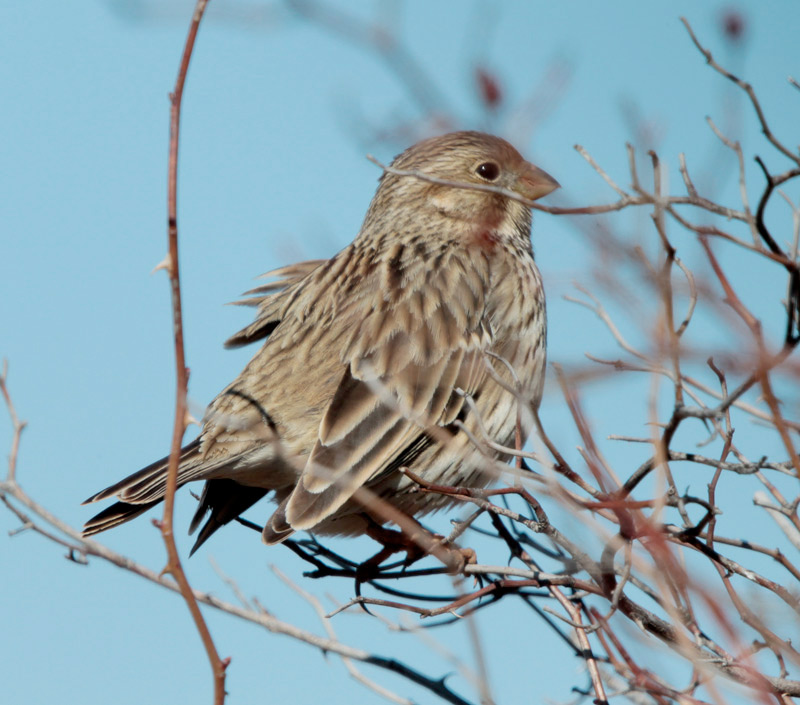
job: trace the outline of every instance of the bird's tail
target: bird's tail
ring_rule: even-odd
[[[86,537],[96,534],[128,521],[138,516],[163,500],[166,491],[168,456],[125,478],[117,483],[88,498],[83,504],[88,504],[115,496],[119,501],[97,514],[84,525],[82,535]],[[180,456],[177,483],[179,487],[195,478],[200,464],[194,461],[199,458],[199,439],[182,448]]]

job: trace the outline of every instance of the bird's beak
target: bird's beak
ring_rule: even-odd
[[[517,177],[513,189],[525,198],[532,201],[543,197],[560,187],[559,183],[545,171],[528,162],[524,162],[523,166],[517,173]]]

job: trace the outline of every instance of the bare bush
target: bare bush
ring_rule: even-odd
[[[582,146],[575,148],[615,195],[607,204],[532,206],[554,217],[569,218],[595,253],[596,269],[587,273],[571,300],[601,321],[619,356],[600,356],[589,342],[586,362],[552,366],[573,425],[554,434],[544,417],[529,445],[503,449],[517,460],[494,490],[434,486],[413,475],[420,492],[447,494],[466,506],[447,540],[477,550],[477,560],[462,566],[457,576],[433,557],[419,568],[396,562],[365,566],[310,537],[285,544],[310,564],[309,578],[356,581],[352,601],[330,609],[297,577],[280,576],[313,606],[328,633],[322,638],[278,619],[259,603],[241,596],[237,605],[187,586],[173,542],[167,571],[175,580],[85,538],[31,498],[17,482],[16,462],[23,425],[15,414],[4,371],[1,383],[15,431],[8,472],[0,487],[0,497],[21,525],[66,548],[73,560],[103,559],[198,602],[337,655],[360,681],[395,703],[409,701],[361,673],[358,661],[401,675],[448,703],[491,702],[493,698],[479,667],[473,694],[458,693],[442,678],[423,673],[396,658],[347,644],[336,637],[334,614],[364,610],[393,629],[404,629],[403,612],[423,617],[422,625],[442,626],[512,600],[519,615],[519,633],[503,635],[522,642],[533,627],[543,622],[586,665],[587,678],[574,689],[599,703],[623,696],[636,703],[724,703],[722,682],[741,684],[748,699],[764,703],[800,697],[800,655],[792,642],[800,608],[800,571],[791,555],[800,548],[797,433],[800,366],[793,354],[800,337],[800,275],[797,270],[800,209],[786,189],[800,178],[800,154],[773,133],[752,86],[721,67],[683,19],[687,31],[708,66],[745,93],[772,153],[755,157],[762,173],[758,180],[748,177],[748,155],[709,119],[709,126],[738,162],[739,202],[724,204],[695,184],[690,156],[679,155],[680,186],[667,187],[662,157],[627,146],[628,174],[608,174]],[[373,50],[397,73],[425,117],[418,123],[393,125],[375,138],[402,141],[437,126],[458,126],[459,118],[443,109],[424,73],[404,52],[401,44],[315,2],[295,0],[289,4],[306,18]],[[587,401],[611,418],[618,412],[615,386],[636,389],[635,413],[650,434],[599,439],[585,412]],[[215,673],[216,703],[224,700],[224,666],[197,610],[195,614]],[[491,73],[481,68],[475,73],[488,116],[503,95]],[[169,270],[174,282],[174,316],[180,321],[176,223],[173,200]],[[185,377],[179,390],[174,455],[178,452],[185,425]],[[613,444],[629,444],[628,462],[609,462],[607,449]],[[770,282],[754,287],[733,272],[769,272]],[[783,307],[781,329],[764,320],[764,294],[773,310]],[[646,225],[631,227],[626,218],[643,211]],[[494,438],[474,437],[477,447],[496,446]],[[550,92],[559,90],[560,79],[544,82]],[[171,537],[171,518],[167,514],[161,528]],[[475,634],[475,653],[485,647]],[[578,455],[563,448],[578,444]]]

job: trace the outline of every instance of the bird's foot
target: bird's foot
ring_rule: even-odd
[[[402,531],[388,529],[374,522],[370,522],[365,533],[384,546],[379,552],[359,566],[359,570],[372,575],[380,564],[394,553],[405,552],[406,556],[403,562],[404,569],[428,555],[432,555],[442,561],[452,574],[461,574],[466,566],[477,562],[475,551],[470,548],[461,548],[449,544],[444,536],[430,532],[419,524],[412,534]]]
[[[370,523],[366,531],[367,535],[382,545],[382,550],[360,565],[365,568],[377,568],[382,562],[395,553],[405,552],[406,556],[403,562],[403,568],[408,567],[428,554],[427,548],[436,537],[421,526],[412,535],[403,531],[388,529],[375,523]]]

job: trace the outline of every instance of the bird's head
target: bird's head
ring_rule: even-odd
[[[507,194],[512,194],[529,201],[537,200],[559,187],[558,182],[546,172],[525,160],[513,146],[501,138],[478,132],[465,131],[451,133],[427,139],[416,144],[398,156],[384,173],[370,211],[372,216],[384,217],[390,212],[395,228],[400,229],[424,216],[444,216],[446,220],[502,230],[508,226],[527,235],[530,227],[530,207]],[[494,192],[481,187],[494,187]]]

